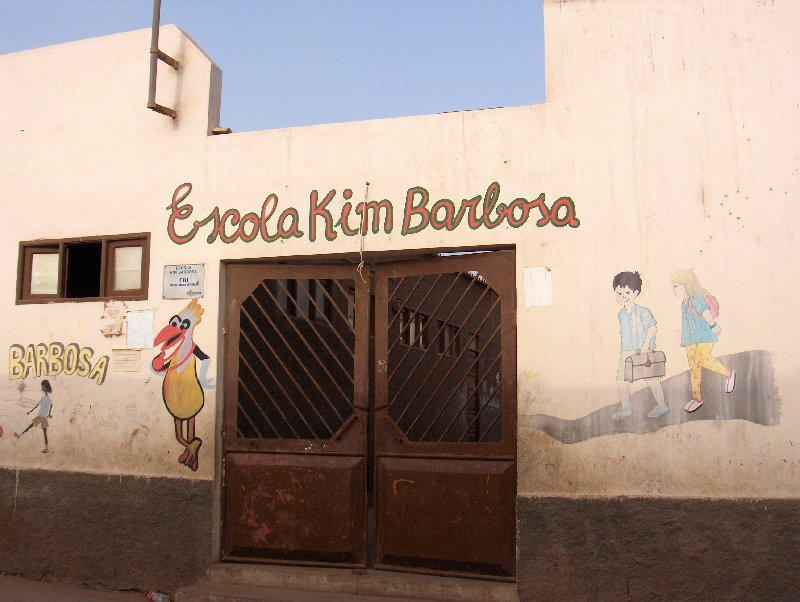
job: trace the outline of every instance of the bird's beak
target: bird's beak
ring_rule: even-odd
[[[154,339],[154,347],[157,347],[163,344],[166,347],[168,347],[180,338],[181,338],[185,332],[178,327],[169,324],[163,328]]]

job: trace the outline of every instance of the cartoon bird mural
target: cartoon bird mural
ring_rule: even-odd
[[[194,328],[201,322],[201,317],[204,311],[194,298],[181,312],[170,319],[169,324],[162,329],[154,339],[154,347],[161,347],[161,353],[152,360],[152,368],[155,373],[164,374],[162,392],[165,406],[174,419],[176,439],[186,450],[177,460],[195,472],[198,468],[198,454],[203,441],[195,435],[195,418],[204,405],[204,389],[214,389],[213,379],[207,379],[207,372],[211,362],[210,357],[201,351],[193,341]],[[200,364],[199,377],[196,365],[199,359]],[[184,422],[186,426],[186,435],[184,438]]]

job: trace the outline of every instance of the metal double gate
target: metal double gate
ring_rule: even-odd
[[[373,568],[513,581],[515,575],[516,411],[516,333],[514,259],[512,250],[379,264],[358,273],[353,265],[294,265],[228,264],[226,283],[222,560]]]

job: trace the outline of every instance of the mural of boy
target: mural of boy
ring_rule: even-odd
[[[40,425],[43,432],[45,446],[41,453],[49,453],[47,430],[49,426],[48,419],[52,419],[52,401],[48,395],[52,392],[52,388],[48,380],[41,381],[41,390],[45,393],[40,400],[32,409],[27,412],[28,415],[38,407],[39,409],[36,416],[32,420],[30,425],[20,434],[14,432],[14,438],[19,439],[32,428]]]
[[[189,467],[193,471],[197,471],[199,464],[199,451],[203,441],[195,435],[195,417],[204,406],[204,395],[203,388],[214,389],[213,380],[206,376],[211,362],[209,356],[202,352],[193,340],[194,329],[201,321],[201,317],[204,311],[195,298],[179,314],[172,317],[169,322],[154,339],[154,346],[161,347],[161,353],[152,360],[151,366],[155,373],[164,374],[162,393],[165,406],[174,419],[176,440],[186,449],[177,461]],[[199,359],[200,371],[198,376],[196,365]],[[186,432],[184,437],[184,424]]]
[[[681,299],[682,325],[681,346],[686,347],[690,370],[692,398],[685,406],[685,412],[695,412],[703,403],[701,392],[701,369],[705,368],[726,376],[725,393],[731,393],[735,386],[736,372],[727,368],[711,355],[712,348],[722,330],[717,324],[708,301],[717,302],[707,290],[702,287],[692,270],[681,270],[672,275],[672,284],[675,296]]]
[[[614,277],[612,285],[618,303],[623,306],[618,315],[621,337],[621,350],[617,373],[617,385],[622,406],[621,410],[612,414],[612,419],[618,421],[627,419],[632,413],[630,402],[630,383],[625,380],[625,360],[635,354],[648,352],[656,349],[656,321],[650,310],[634,303],[642,289],[642,280],[639,272],[621,272]],[[660,378],[645,379],[658,404],[648,413],[648,417],[656,418],[670,412],[665,402],[665,398]]]

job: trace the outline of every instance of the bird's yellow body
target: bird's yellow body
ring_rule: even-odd
[[[172,416],[179,419],[190,419],[200,412],[204,404],[204,394],[196,373],[196,358],[193,354],[188,361],[177,369],[167,371],[163,383],[163,396],[166,407]]]

